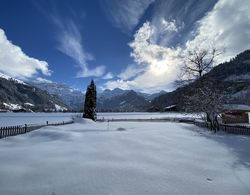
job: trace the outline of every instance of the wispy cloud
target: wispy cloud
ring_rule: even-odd
[[[47,75],[47,76],[51,75],[51,71],[49,70],[49,66],[47,62],[31,57],[24,53],[20,47],[14,44],[9,40],[8,39],[4,31],[5,30],[0,29],[0,71],[3,73],[15,78],[18,78],[27,80],[31,78],[40,74]]]
[[[89,77],[93,76],[98,77],[103,76],[105,72],[105,66],[98,66],[94,68],[89,68],[88,62],[92,60],[94,60],[94,56],[90,53],[86,51],[82,43],[82,36],[80,30],[78,26],[73,20],[69,19],[62,19],[58,16],[53,15],[55,16],[52,16],[52,20],[57,27],[58,29],[58,34],[57,38],[58,44],[58,50],[73,59],[76,63],[81,69],[77,74],[77,77]]]
[[[119,86],[127,89],[130,88],[139,90],[147,92],[154,92],[171,87],[171,82],[177,77],[175,77],[178,70],[178,64],[180,63],[178,59],[179,51],[174,49],[168,48],[158,45],[151,40],[153,36],[155,31],[155,27],[150,24],[150,22],[146,22],[137,32],[134,36],[134,40],[130,44],[132,51],[131,55],[134,59],[138,66],[128,66],[125,70],[121,72],[119,80],[113,81],[106,83],[106,87],[109,88],[117,87]]]
[[[114,77],[113,73],[109,72],[103,76],[102,79],[107,80],[113,79]]]
[[[134,64],[132,65],[127,66],[124,70],[120,71],[122,72],[118,75],[119,78],[123,80],[127,80],[133,78],[144,71],[144,68],[143,67],[139,67]]]
[[[125,1],[117,0],[102,0],[100,2],[105,12],[106,12],[107,16],[114,25],[119,28],[124,32],[126,33],[130,33],[137,25],[140,19],[151,3],[152,3],[156,0],[123,0]]]
[[[37,77],[34,81],[34,82],[39,83],[53,83],[53,81],[40,77]]]

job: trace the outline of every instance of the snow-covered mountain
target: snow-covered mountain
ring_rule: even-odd
[[[120,95],[113,96],[110,98],[99,100],[97,103],[97,110],[103,112],[132,112],[136,111],[138,112],[142,111],[146,111],[150,103],[150,102],[136,92],[132,90],[126,90],[125,92]]]
[[[64,111],[68,110],[68,106],[59,98],[48,93],[48,92],[35,87],[22,81],[8,76],[1,73],[0,76],[0,111]]]
[[[150,94],[137,92],[130,90],[125,90],[118,88],[112,89],[114,90],[107,89],[100,93],[97,93],[97,110],[102,111],[106,111],[110,110],[117,111],[123,110],[121,111],[143,111],[145,107],[153,98],[167,92],[163,91],[159,92],[160,93]],[[51,94],[56,95],[62,99],[64,103],[68,105],[71,109],[75,111],[79,111],[83,109],[84,100],[86,95],[81,91],[68,86],[67,85],[53,82],[48,83],[48,82],[31,83],[40,89],[48,91]],[[135,99],[141,98],[143,106],[137,106],[134,101],[132,102],[133,99],[126,94],[132,91]],[[106,105],[111,105],[115,106],[112,109]],[[138,101],[137,104],[141,105]],[[143,107],[143,109],[139,109]]]
[[[56,95],[62,99],[64,103],[68,105],[72,110],[78,110],[76,111],[82,110],[85,97],[85,94],[81,91],[68,86],[69,85],[53,82],[49,82],[51,83],[45,82],[34,82],[33,85],[43,90],[45,90],[49,92],[50,94],[55,95]]]
[[[13,78],[0,72],[0,78],[7,79],[5,80],[13,81],[13,82],[25,85],[29,85],[27,83],[18,79]]]

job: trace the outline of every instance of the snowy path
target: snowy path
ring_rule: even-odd
[[[144,123],[132,122],[128,123],[122,122],[106,123],[94,123],[87,121],[80,123],[57,127],[47,127],[27,134],[0,140],[0,195],[72,195],[97,194],[198,194],[250,195],[250,137],[221,134],[211,134],[193,125],[173,123]]]

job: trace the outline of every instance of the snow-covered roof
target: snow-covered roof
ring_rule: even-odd
[[[250,105],[235,104],[226,104],[225,107],[225,109],[232,110],[237,110],[250,111]]]
[[[165,109],[170,109],[176,107],[176,105],[171,105],[164,108]]]

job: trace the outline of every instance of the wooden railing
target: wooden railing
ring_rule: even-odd
[[[222,131],[232,134],[249,135],[250,135],[250,127],[246,126],[232,125],[224,124],[220,124],[219,126],[219,130]],[[195,121],[194,124],[200,127],[203,127],[211,129],[211,127],[210,123],[207,122]]]
[[[200,127],[211,129],[211,127],[210,123],[201,121],[196,121],[196,120],[192,118],[187,117],[185,118],[158,118],[140,119],[107,119],[103,118],[101,119],[97,119],[97,121],[102,122],[177,122],[194,124]],[[229,133],[234,134],[246,135],[250,135],[250,127],[244,126],[230,125],[220,124],[219,126],[219,130]]]
[[[46,126],[54,126],[65,125],[74,123],[74,121],[72,120],[70,121],[65,121],[54,123],[48,123],[48,121],[47,120],[46,124],[32,124],[26,125],[28,124],[22,125],[12,126],[0,127],[0,139],[6,137],[13,136],[30,132],[31,131],[35,131],[33,130],[39,129]]]

